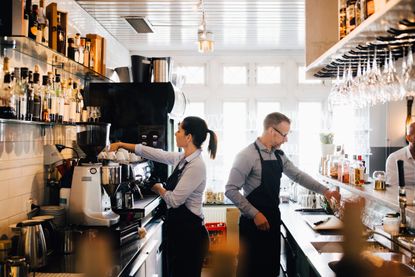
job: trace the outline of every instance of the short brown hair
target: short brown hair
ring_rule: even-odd
[[[271,113],[266,116],[263,123],[264,129],[265,130],[269,128],[270,127],[277,125],[282,122],[286,122],[290,124],[291,122],[291,121],[287,116],[283,114],[278,112],[273,112],[275,113]]]

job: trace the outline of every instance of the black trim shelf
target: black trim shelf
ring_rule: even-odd
[[[37,60],[53,67],[61,70],[87,81],[102,81],[111,82],[111,80],[105,76],[81,64],[50,48],[27,37],[19,36],[3,36],[0,40],[0,55],[4,56],[6,51],[10,49]]]

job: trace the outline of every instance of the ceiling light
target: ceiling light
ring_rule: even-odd
[[[214,46],[213,33],[209,31],[204,31],[206,32],[202,32],[198,33],[198,51],[201,53],[206,53],[213,52],[214,50]]]

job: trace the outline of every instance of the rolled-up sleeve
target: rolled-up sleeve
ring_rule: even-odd
[[[240,153],[236,158],[230,172],[229,178],[225,188],[225,196],[233,202],[235,206],[239,208],[244,215],[250,218],[254,218],[258,211],[241,193],[240,191],[245,183],[247,178],[253,167],[252,158],[246,157]]]
[[[323,194],[328,188],[320,183],[316,180],[306,173],[297,168],[286,156],[281,156],[283,163],[283,173],[292,180],[308,189],[318,193]]]
[[[161,149],[151,147],[140,144],[135,145],[135,154],[136,154],[144,158],[154,161],[166,164],[174,164],[178,162],[183,154],[181,153],[171,152],[165,151]]]
[[[203,163],[189,163],[184,169],[177,185],[173,191],[167,191],[162,197],[165,201],[168,207],[176,208],[184,204],[191,194],[195,191],[197,187],[204,183],[206,176],[206,171]]]

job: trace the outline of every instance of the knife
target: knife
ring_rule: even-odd
[[[330,217],[326,217],[328,218],[312,223],[316,226],[317,226],[329,221],[330,219]]]

